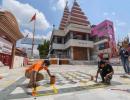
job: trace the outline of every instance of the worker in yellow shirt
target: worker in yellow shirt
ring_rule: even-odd
[[[43,80],[44,78],[44,76],[40,73],[38,72],[42,70],[42,69],[47,71],[47,72],[51,79],[51,75],[49,70],[48,67],[50,65],[49,60],[40,60],[38,61],[27,69],[26,69],[25,73],[25,77],[29,78],[30,80],[28,86],[29,88],[33,88],[31,87],[36,88],[38,84],[36,83],[39,81]]]

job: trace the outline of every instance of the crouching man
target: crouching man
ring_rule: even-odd
[[[99,72],[100,74],[102,79],[102,83],[110,84],[110,80],[111,80],[114,73],[114,71],[111,65],[107,63],[104,61],[100,61],[99,67],[97,71],[96,78],[96,82],[97,80]]]
[[[48,68],[49,64],[50,64],[48,60],[40,60],[38,61],[27,69],[26,69],[25,73],[25,77],[30,79],[28,86],[28,88],[33,88],[31,87],[36,88],[38,86],[37,82],[43,80],[44,78],[44,76],[40,73],[39,72],[39,71],[44,70],[46,70],[49,76],[51,77],[51,76],[50,72]]]

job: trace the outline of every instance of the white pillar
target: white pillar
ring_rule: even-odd
[[[87,52],[88,60],[90,60],[90,52],[89,48],[87,48]]]
[[[57,58],[57,64],[59,65],[60,60],[61,59]]]
[[[54,37],[54,42],[57,43],[57,37]]]
[[[89,38],[87,33],[86,36],[86,40],[90,39]]]
[[[73,32],[70,33],[70,38],[73,39]]]
[[[70,51],[71,55],[71,59],[73,60],[73,47],[71,47],[71,53]]]
[[[62,44],[64,44],[64,38],[62,38]]]

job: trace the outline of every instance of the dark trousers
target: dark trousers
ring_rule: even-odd
[[[106,74],[104,74],[101,70],[100,74],[102,79],[102,82],[109,83],[112,78],[112,75],[107,77],[107,79],[105,81]]]

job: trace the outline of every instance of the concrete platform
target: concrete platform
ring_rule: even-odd
[[[25,68],[19,68],[11,70],[10,71],[1,81],[0,79],[0,100],[35,100],[33,99],[40,100],[87,100],[85,99],[92,100],[111,100],[109,99],[118,100],[130,100],[130,78],[123,78],[119,76],[123,75],[123,71],[122,66],[113,66],[115,71],[111,85],[98,84],[93,81],[90,81],[90,75],[95,75],[97,68],[97,66],[95,65],[58,65],[59,66],[55,65],[49,67],[50,71],[57,77],[57,81],[55,85],[53,86],[46,84],[49,82],[49,78],[46,73],[47,72],[42,71],[46,79],[40,82],[40,86],[37,88],[39,95],[36,97],[32,97],[31,95],[32,89],[28,89],[26,88],[28,81],[24,76],[24,72]],[[99,82],[100,80],[100,76],[98,80]],[[7,73],[7,71],[4,72]],[[11,81],[12,79],[12,83]]]

